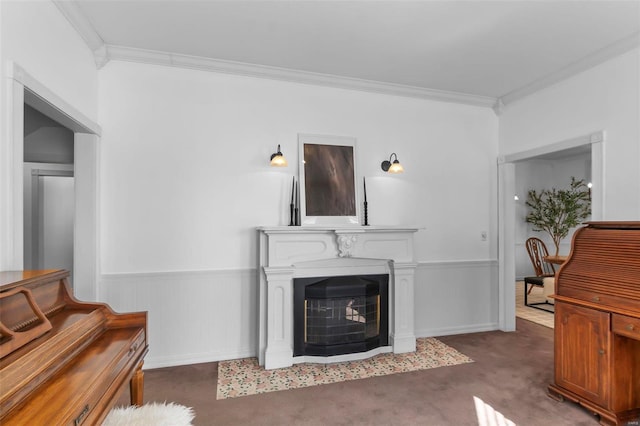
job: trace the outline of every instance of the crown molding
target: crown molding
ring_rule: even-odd
[[[297,83],[325,86],[351,90],[355,90],[392,95],[418,98],[486,107],[491,107],[496,103],[496,98],[430,89],[420,87],[353,78],[284,68],[208,58],[120,46],[106,45],[106,60],[102,56],[101,61],[116,60],[170,66],[214,72],[279,80]]]
[[[93,53],[96,66],[99,70],[111,60],[116,60],[170,66],[238,75],[273,79],[291,82],[324,86],[392,95],[458,103],[491,108],[496,102],[496,98],[389,83],[353,78],[275,67],[215,59],[119,46],[106,44],[80,9],[76,3],[62,0],[51,0],[81,36]]]
[[[104,40],[100,36],[96,31],[90,21],[86,17],[75,2],[59,0],[51,0],[76,30],[83,39],[89,48],[93,51],[97,50],[105,44]]]
[[[497,98],[404,85],[275,67],[148,50],[106,44],[75,2],[60,0],[51,0],[81,36],[93,53],[97,68],[101,68],[111,60],[116,60],[170,66],[231,74],[273,79],[291,82],[370,92],[391,95],[457,103],[492,108],[499,117],[507,105],[566,79],[640,46],[640,32],[635,33],[573,63],[560,70]]]
[[[81,36],[93,53],[97,69],[101,69],[111,60],[116,60],[170,66],[238,75],[273,79],[291,82],[324,86],[392,95],[425,99],[486,107],[492,107],[496,102],[496,98],[389,83],[282,68],[178,54],[119,46],[106,44],[76,3],[63,0],[51,0]]]
[[[497,104],[501,110],[507,105],[545,88],[549,87],[557,83],[603,63],[610,59],[623,54],[640,46],[640,31],[635,33],[589,55],[559,70],[520,88],[500,97]]]

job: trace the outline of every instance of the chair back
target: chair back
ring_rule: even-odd
[[[548,256],[548,251],[543,241],[535,237],[531,237],[526,240],[526,248],[534,269],[536,276],[541,277],[555,276],[555,269],[553,264],[545,261],[543,257]]]

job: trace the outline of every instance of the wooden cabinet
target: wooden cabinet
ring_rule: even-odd
[[[618,425],[640,421],[640,222],[592,222],[575,233],[569,258],[556,274],[555,315],[555,340],[554,383],[549,386],[549,395],[561,399],[565,398],[578,403],[599,416],[601,424]]]
[[[555,380],[556,384],[594,402],[601,404],[607,404],[608,390],[607,384],[609,375],[610,354],[609,313],[558,301],[555,305],[556,319],[555,328],[556,332],[555,349],[556,362],[555,369]]]

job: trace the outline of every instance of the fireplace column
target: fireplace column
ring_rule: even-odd
[[[391,280],[394,288],[389,291],[392,298],[393,310],[395,314],[390,318],[391,324],[390,343],[393,348],[393,353],[401,353],[414,352],[416,349],[416,338],[414,332],[414,277],[417,263],[402,263],[394,262],[393,271],[395,279]]]
[[[265,267],[264,271],[266,275],[267,297],[269,304],[266,314],[267,328],[265,360],[265,369],[271,369],[287,367],[293,365],[293,283],[294,267]]]

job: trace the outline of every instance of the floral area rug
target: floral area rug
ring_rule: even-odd
[[[414,371],[473,362],[472,359],[434,338],[418,338],[416,352],[401,354],[386,353],[377,355],[368,359],[330,364],[303,363],[280,369],[266,370],[258,365],[257,358],[249,358],[219,362],[218,369],[217,400],[298,388],[405,372]]]

